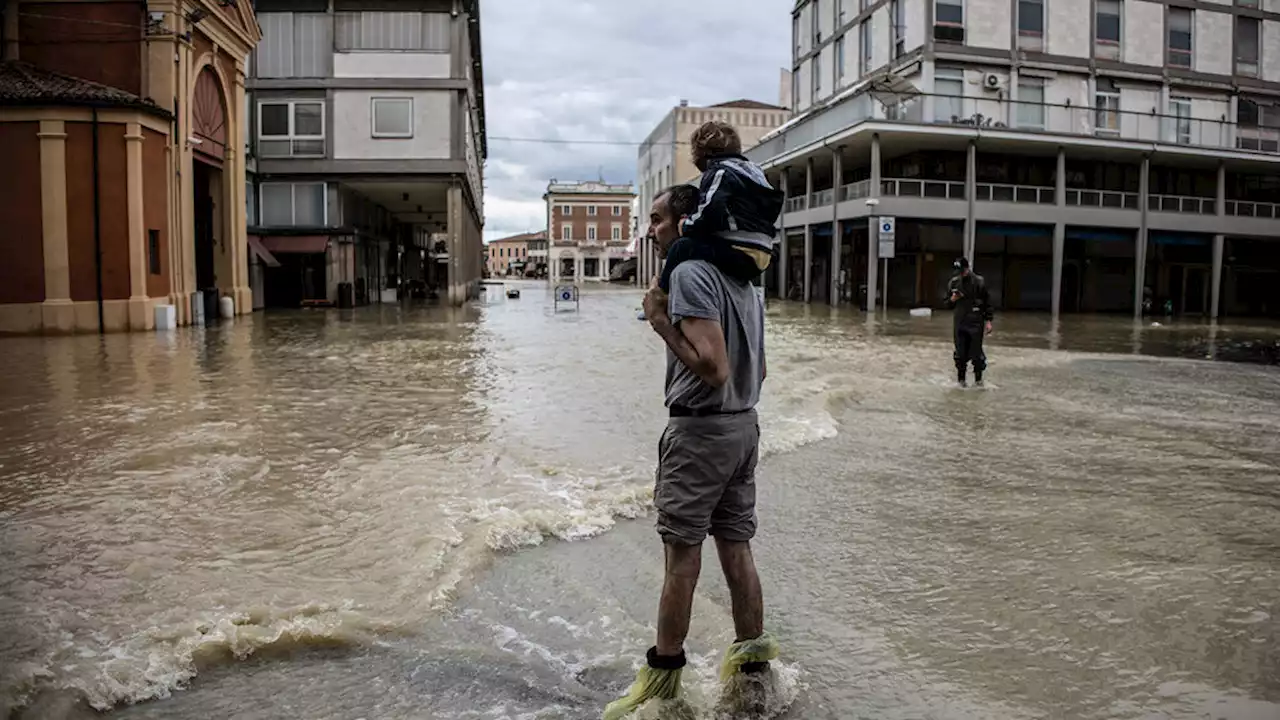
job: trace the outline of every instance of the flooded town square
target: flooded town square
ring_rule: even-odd
[[[664,422],[661,342],[637,316],[639,291],[586,287],[578,310],[556,312],[546,283],[526,282],[518,300],[491,286],[483,300],[463,308],[412,306],[264,314],[170,332],[0,339],[0,660],[0,718],[244,718],[593,718],[629,681],[653,633],[662,559],[650,509],[657,438]],[[1280,718],[1280,379],[1274,365],[1278,328],[1134,323],[1129,318],[998,316],[987,388],[958,390],[952,379],[949,315],[869,321],[858,311],[771,302],[768,313],[769,374],[760,411],[763,437],[757,554],[767,606],[766,625],[783,644],[775,675],[776,704],[784,718],[1217,718],[1259,720]],[[709,564],[695,602],[687,692],[698,717],[715,717],[717,656],[734,637],[727,589]]]

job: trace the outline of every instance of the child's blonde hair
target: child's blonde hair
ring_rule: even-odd
[[[703,124],[693,132],[690,139],[692,160],[699,171],[705,171],[706,162],[710,157],[741,154],[742,149],[740,136],[732,125],[721,121],[710,121]]]

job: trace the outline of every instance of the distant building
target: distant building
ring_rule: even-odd
[[[654,274],[657,263],[656,254],[645,236],[648,230],[648,211],[656,194],[670,185],[695,181],[700,175],[690,156],[689,139],[694,130],[705,122],[716,120],[729,123],[737,129],[742,139],[744,150],[755,145],[766,135],[785,123],[792,115],[787,108],[750,100],[737,100],[707,107],[688,106],[685,102],[671,110],[658,124],[639,149],[636,176],[639,209],[637,220],[635,253],[639,263],[637,276],[643,283]]]
[[[635,195],[632,185],[597,182],[562,183],[552,179],[544,197],[547,205],[551,281],[568,280],[579,282],[586,280],[607,280],[612,269],[627,257],[627,247],[630,242],[631,208]]]
[[[545,230],[511,236],[490,242],[486,248],[487,267],[491,276],[523,276],[534,271],[534,267],[530,262],[529,254],[531,242],[540,240],[545,244]]]

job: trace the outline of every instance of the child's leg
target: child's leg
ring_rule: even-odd
[[[717,246],[716,258],[712,262],[728,276],[740,282],[753,282],[768,266],[770,258],[762,252],[752,253],[727,243],[722,243]]]
[[[712,249],[708,248],[709,243],[682,237],[674,242],[667,252],[659,282],[660,288],[665,292],[670,293],[670,280],[672,272],[681,263],[687,260],[700,259],[710,261]]]

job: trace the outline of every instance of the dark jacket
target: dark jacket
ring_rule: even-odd
[[[697,239],[723,239],[735,244],[770,252],[777,232],[775,225],[783,207],[783,193],[770,185],[761,168],[740,155],[713,157],[707,161],[707,168],[700,180],[701,201],[697,210],[682,226],[683,236]]]
[[[993,312],[984,279],[971,271],[968,277],[956,275],[949,280],[945,301],[946,308],[954,310],[955,327],[981,327],[984,323],[993,319]],[[952,303],[951,296],[957,289],[962,296],[956,301]]]

